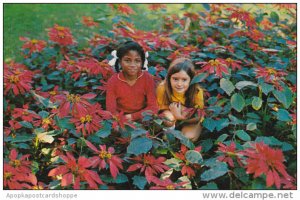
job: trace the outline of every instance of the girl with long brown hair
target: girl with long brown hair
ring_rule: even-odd
[[[190,109],[193,108],[198,108],[203,109],[204,105],[203,90],[198,84],[194,84],[190,85],[191,81],[195,75],[195,68],[191,60],[187,58],[178,58],[171,63],[166,77],[164,81],[158,85],[157,90],[157,100],[159,107],[159,111],[164,119],[164,125],[168,127],[176,126],[177,129],[180,129],[183,134],[194,142],[198,140],[202,130],[201,123],[202,119],[198,117],[195,117],[195,113],[189,112],[197,109]]]

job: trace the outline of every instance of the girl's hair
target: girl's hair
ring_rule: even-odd
[[[140,55],[142,60],[142,64],[141,68],[144,69],[145,55],[145,53],[142,47],[137,43],[133,41],[127,41],[119,46],[117,50],[117,57],[118,57],[115,63],[115,68],[118,73],[120,71],[120,67],[119,62],[125,54],[127,54],[129,51],[134,50],[132,51],[137,51],[139,55]]]
[[[196,73],[195,71],[195,67],[191,60],[187,58],[178,58],[171,62],[165,81],[165,85],[164,102],[169,105],[172,102],[171,97],[173,93],[172,91],[171,82],[171,76],[174,74],[179,72],[183,70],[187,73],[191,80],[193,79]],[[198,84],[192,84],[194,85],[190,85],[188,89],[185,93],[185,106],[188,107],[194,107],[195,103],[195,95],[199,92],[199,88]]]

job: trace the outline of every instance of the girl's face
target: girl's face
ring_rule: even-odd
[[[131,50],[121,58],[120,62],[122,69],[123,73],[128,76],[137,76],[138,73],[141,69],[142,63],[142,59],[138,52],[134,50]]]
[[[191,79],[190,76],[184,71],[182,70],[178,72],[171,75],[170,80],[171,86],[173,91],[183,94],[188,90]]]

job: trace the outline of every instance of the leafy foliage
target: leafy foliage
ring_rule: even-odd
[[[23,59],[21,63],[9,62],[4,65],[4,188],[9,189],[187,189],[255,189],[263,188],[280,189],[296,189],[296,15],[294,4],[276,4],[270,6],[287,11],[289,20],[276,11],[267,12],[262,4],[259,12],[253,12],[235,4],[204,4],[202,10],[195,12],[188,6],[182,9],[183,15],[167,15],[165,5],[159,4],[149,5],[149,12],[156,13],[161,26],[158,30],[147,31],[138,29],[132,17],[136,12],[127,4],[103,5],[103,16],[84,17],[78,30],[89,28],[94,34],[76,39],[71,32],[76,31],[56,24],[47,29],[49,40],[20,38],[24,43],[22,50]],[[174,58],[183,56],[191,58],[196,65],[197,74],[190,84],[198,83],[205,91],[205,108],[197,113],[205,117],[202,123],[203,128],[200,140],[194,143],[184,137],[179,130],[166,130],[159,115],[144,114],[143,122],[133,122],[126,120],[123,114],[113,115],[105,109],[105,100],[106,82],[116,72],[107,64],[111,57],[110,53],[120,43],[131,39],[136,40],[149,54],[148,61],[149,71],[153,76],[157,84],[165,78],[168,65]],[[96,29],[107,20],[113,24],[111,30]]]

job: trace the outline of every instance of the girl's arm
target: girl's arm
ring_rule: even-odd
[[[107,82],[106,99],[106,110],[110,111],[112,114],[116,114],[117,110],[117,106],[116,99],[117,98],[115,94],[114,89],[116,82],[112,79],[111,79]]]
[[[147,82],[146,89],[146,107],[143,109],[137,112],[131,114],[132,116],[132,120],[136,121],[134,120],[142,119],[142,113],[148,110],[152,111],[155,115],[158,111],[158,108],[155,91],[155,85],[154,81],[151,76],[150,74],[144,74],[148,76],[147,77],[146,84]]]

